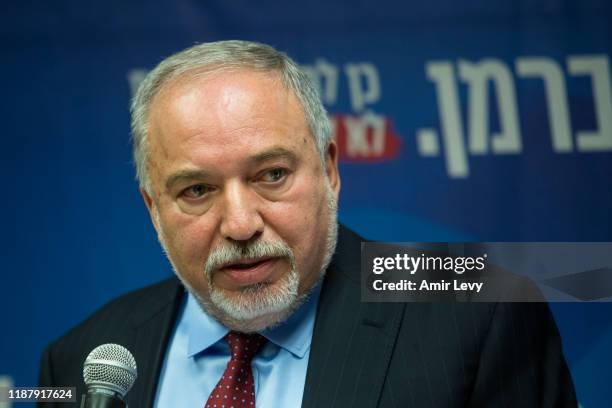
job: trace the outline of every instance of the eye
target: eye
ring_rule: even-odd
[[[275,183],[280,181],[286,177],[288,173],[286,169],[282,168],[274,168],[263,173],[261,178],[259,179],[262,181],[268,183]]]
[[[202,197],[213,190],[213,188],[209,186],[202,184],[197,184],[187,188],[181,192],[181,196],[186,197],[184,198],[195,200],[193,199],[198,199]]]

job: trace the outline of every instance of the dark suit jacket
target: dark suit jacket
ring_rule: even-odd
[[[307,408],[326,407],[576,407],[573,384],[563,356],[559,334],[546,303],[364,303],[360,301],[360,237],[341,226],[338,246],[323,285],[315,323],[302,406]],[[173,278],[155,285],[123,296],[113,301],[48,347],[41,359],[40,386],[76,386],[79,396],[83,392],[82,365],[89,352],[98,345],[111,342],[121,344],[131,350],[138,364],[138,379],[128,395],[128,404],[133,408],[152,406],[165,353],[184,291],[177,279]]]

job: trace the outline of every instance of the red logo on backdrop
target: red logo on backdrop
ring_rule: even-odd
[[[395,131],[391,120],[387,117],[374,111],[374,106],[381,100],[382,94],[381,80],[378,69],[374,63],[366,61],[337,64],[320,57],[315,60],[313,64],[302,65],[302,69],[308,74],[316,87],[326,107],[333,110],[333,106],[338,102],[338,96],[342,91],[347,90],[350,104],[353,113],[331,114],[332,136],[337,142],[339,150],[339,159],[343,161],[367,163],[373,163],[396,158],[400,152],[401,139]]]
[[[400,153],[401,139],[394,129],[392,121],[387,117],[370,112],[360,115],[331,114],[332,133],[338,145],[340,161],[348,162],[376,162],[396,158]]]

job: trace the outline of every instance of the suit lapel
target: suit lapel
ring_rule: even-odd
[[[325,407],[376,407],[390,360],[404,308],[402,304],[392,303],[363,303],[360,298],[360,252],[361,238],[342,227],[339,234],[338,248],[325,278],[318,307],[310,354],[302,407],[306,408]]]
[[[156,393],[160,372],[170,337],[173,332],[173,327],[185,289],[174,279],[167,286],[164,291],[160,291],[159,297],[153,297],[145,301],[134,315],[134,324],[135,332],[133,348],[134,356],[138,366],[138,377],[133,388],[128,394],[128,405],[134,407],[152,407]]]

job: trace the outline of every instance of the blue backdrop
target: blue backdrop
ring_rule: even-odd
[[[119,293],[162,279],[172,273],[161,252],[134,180],[130,154],[128,106],[131,94],[144,73],[166,56],[197,42],[236,38],[266,42],[289,53],[312,75],[330,112],[342,157],[341,220],[367,237],[386,241],[469,240],[492,241],[612,241],[612,99],[610,57],[612,50],[612,7],[607,0],[558,0],[494,2],[484,0],[374,1],[311,1],[300,4],[278,1],[107,1],[96,4],[61,0],[50,2],[21,1],[3,5],[0,23],[3,130],[1,156],[3,191],[0,207],[3,276],[0,292],[2,319],[0,346],[0,380],[23,386],[36,384],[39,354],[45,345]],[[552,304],[582,406],[609,407],[612,372],[612,304]]]

